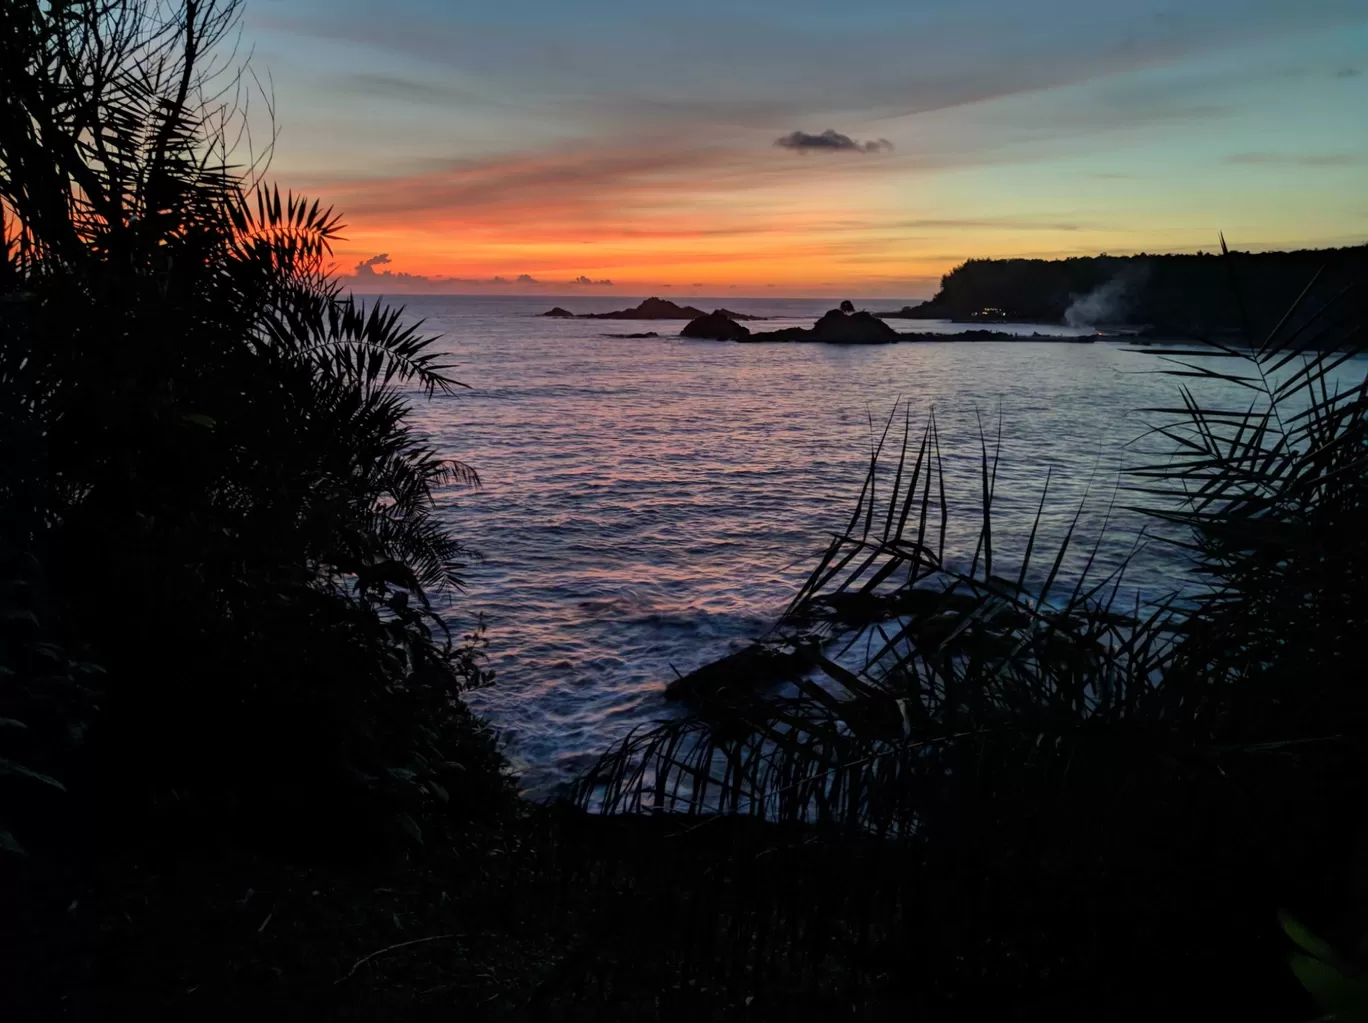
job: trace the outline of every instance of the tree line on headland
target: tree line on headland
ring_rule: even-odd
[[[1177,255],[1173,254],[1102,255],[1059,259],[969,259],[946,274],[935,297],[919,305],[905,307],[900,314],[917,318],[980,319],[1028,322],[1147,325],[1174,332],[1201,333],[1245,328],[1250,325],[1272,325],[1319,273],[1314,298],[1324,297],[1363,275],[1368,265],[1368,245],[1335,249],[1249,253]]]

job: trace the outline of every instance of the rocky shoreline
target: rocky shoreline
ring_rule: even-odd
[[[846,303],[842,308],[827,312],[810,328],[792,327],[771,331],[753,332],[721,310],[699,316],[679,331],[681,337],[705,340],[728,340],[743,343],[778,343],[809,342],[835,344],[883,344],[905,342],[1044,342],[1086,344],[1108,335],[1090,334],[1081,336],[1040,334],[1022,335],[984,329],[972,329],[954,333],[898,332],[876,314],[855,310]],[[1121,340],[1125,335],[1116,335],[1112,339]]]

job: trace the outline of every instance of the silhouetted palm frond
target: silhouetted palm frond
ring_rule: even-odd
[[[413,430],[410,402],[457,387],[423,329],[389,306],[356,302],[329,276],[327,259],[342,224],[331,208],[248,178],[233,148],[242,112],[228,106],[242,78],[214,47],[238,22],[235,0],[86,0],[57,4],[24,0],[0,6],[0,203],[6,243],[0,281],[0,455],[7,456],[0,492],[5,543],[40,556],[66,592],[63,627],[87,640],[120,683],[109,703],[121,724],[107,784],[117,792],[121,770],[131,790],[162,770],[161,785],[229,792],[244,740],[262,763],[319,778],[369,778],[372,789],[412,776],[413,805],[435,806],[427,753],[431,737],[456,721],[453,701],[460,686],[483,679],[472,647],[453,648],[428,593],[457,585],[470,554],[433,515],[436,491],[479,482],[472,469],[440,456]],[[279,721],[306,718],[314,756]],[[91,569],[120,588],[118,600],[87,584]],[[430,716],[400,726],[399,702]]]

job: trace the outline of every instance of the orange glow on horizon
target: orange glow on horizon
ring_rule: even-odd
[[[423,172],[385,177],[320,177],[300,184],[335,203],[346,224],[344,245],[333,254],[342,282],[358,291],[484,293],[507,291],[553,294],[582,289],[588,294],[725,293],[930,297],[943,274],[966,259],[984,257],[1060,257],[1110,251],[1190,251],[1212,247],[1214,235],[1201,224],[1167,228],[1142,215],[1095,224],[1086,214],[1021,209],[1021,195],[972,192],[942,165],[880,157],[804,157],[745,146],[690,148],[675,141],[638,139],[456,160]],[[1245,238],[1245,247],[1276,247],[1280,239]]]

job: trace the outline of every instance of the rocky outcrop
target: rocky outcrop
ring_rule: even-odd
[[[704,311],[693,306],[681,305],[652,296],[633,308],[605,313],[589,314],[574,314],[560,307],[555,308],[541,315],[551,317],[566,317],[621,320],[630,319],[662,320],[669,319],[693,320],[706,315]],[[737,313],[723,309],[718,312],[734,321],[763,320],[763,317]]]
[[[584,318],[607,319],[683,319],[690,320],[704,315],[703,311],[691,306],[681,306],[671,301],[653,297],[645,300],[635,307],[629,309],[599,314],[584,314]]]
[[[812,328],[813,340],[829,343],[848,344],[885,343],[898,340],[898,332],[880,319],[867,312],[844,313],[838,310],[832,310],[822,316]]]
[[[820,318],[812,328],[784,328],[776,331],[758,332],[740,340],[757,343],[776,342],[811,342],[841,344],[870,344],[896,342],[902,338],[897,331],[870,313],[864,312],[847,313],[840,310],[831,310]]]
[[[749,329],[733,320],[721,309],[694,319],[681,330],[680,336],[689,338],[739,341],[748,338],[750,334]]]

